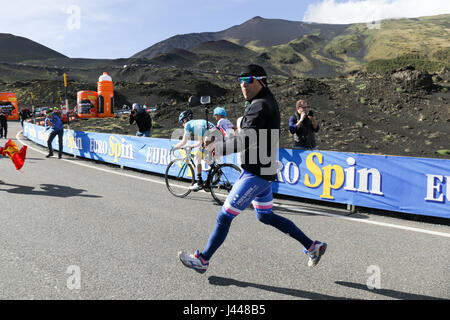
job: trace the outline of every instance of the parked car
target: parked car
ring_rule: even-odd
[[[51,109],[49,108],[51,107],[36,107],[34,110],[34,117],[41,117],[46,115],[47,110]]]

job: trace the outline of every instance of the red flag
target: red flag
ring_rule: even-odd
[[[24,146],[19,150],[16,144],[10,138],[3,148],[0,148],[0,153],[4,156],[8,156],[14,164],[17,170],[20,170],[24,164],[26,155],[27,146]]]

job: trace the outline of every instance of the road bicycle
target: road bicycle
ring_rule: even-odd
[[[184,198],[192,191],[190,187],[195,184],[194,155],[190,146],[171,150],[171,154],[176,158],[170,162],[167,167],[165,173],[165,179],[166,185],[170,193],[177,197]],[[230,163],[223,163],[219,164],[213,160],[207,171],[207,177],[204,183],[203,188],[206,192],[210,192],[213,198],[219,205],[223,205],[225,200],[232,188],[235,181],[237,181],[241,172],[241,168],[234,164]],[[175,156],[175,150],[180,150],[180,156]]]

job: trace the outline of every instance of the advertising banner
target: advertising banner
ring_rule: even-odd
[[[278,178],[272,186],[275,193],[365,207],[408,213],[450,218],[450,160],[361,154],[325,151],[311,151],[291,149],[279,149]],[[167,139],[139,137],[65,130],[63,144],[65,153],[127,167],[163,174],[171,160],[170,149],[177,142]],[[37,143],[46,146],[48,135],[43,127],[24,122],[24,136]],[[226,157],[221,161],[238,164],[237,154]],[[53,149],[58,150],[56,138],[53,142]],[[204,164],[204,170],[209,168]]]

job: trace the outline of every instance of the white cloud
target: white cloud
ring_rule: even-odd
[[[409,18],[450,13],[450,1],[446,0],[352,0],[348,0],[343,2],[339,2],[334,0],[324,0],[318,3],[309,5],[304,15],[303,21],[308,22],[339,24],[360,23],[395,18]]]

